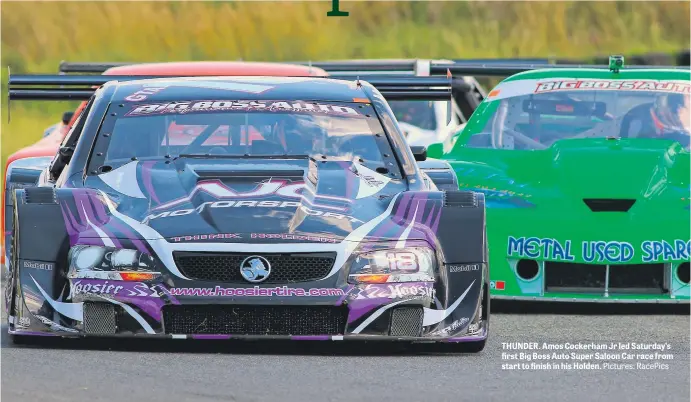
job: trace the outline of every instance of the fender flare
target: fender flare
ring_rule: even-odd
[[[68,269],[69,238],[60,207],[57,200],[55,188],[49,187],[31,187],[15,190],[13,196],[14,200],[13,211],[15,221],[14,238],[15,249],[12,256],[13,264],[13,277],[16,287],[24,286],[35,287],[34,281],[38,281],[41,287],[53,300],[57,300],[62,292],[67,279],[65,274]],[[48,264],[51,270],[43,270],[25,267],[29,263]]]

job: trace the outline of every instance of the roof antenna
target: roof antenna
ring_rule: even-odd
[[[359,74],[357,77],[356,75],[356,83],[357,87],[361,87],[362,85],[359,78]]]
[[[311,76],[312,72],[312,64],[310,59],[308,62],[309,71],[308,69],[308,74],[310,74]]]

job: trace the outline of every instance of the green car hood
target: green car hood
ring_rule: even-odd
[[[555,142],[549,149],[523,151],[458,147],[453,160],[448,160],[458,175],[461,186],[485,190],[489,201],[512,199],[520,206],[521,200],[533,203],[558,201],[561,207],[566,203],[574,207],[586,207],[583,199],[629,199],[638,204],[666,202],[682,207],[688,204],[689,182],[689,153],[683,151],[677,142],[652,139],[572,139]]]

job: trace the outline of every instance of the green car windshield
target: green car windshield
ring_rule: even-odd
[[[525,81],[517,81],[500,84],[489,96],[498,100],[491,101],[483,111],[479,125],[474,125],[473,130],[466,143],[466,147],[535,150],[548,148],[556,141],[566,139],[589,138],[653,138],[677,141],[688,151],[690,139],[689,129],[690,111],[688,82],[678,81],[656,81],[643,90],[635,84],[647,84],[644,81],[579,80],[563,81],[543,81],[528,87]],[[607,88],[614,83],[620,83],[619,88]]]

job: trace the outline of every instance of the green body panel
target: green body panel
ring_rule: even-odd
[[[485,193],[487,206],[487,225],[493,297],[543,300],[657,302],[689,301],[689,285],[681,281],[676,268],[685,261],[687,270],[691,244],[689,198],[690,154],[677,141],[641,138],[595,138],[558,140],[544,150],[518,150],[468,147],[467,143],[471,135],[482,132],[500,102],[488,98],[477,109],[450,149],[439,145],[430,147],[428,156],[448,161],[456,173],[461,189],[471,189]],[[545,277],[545,263],[598,264],[594,272],[620,273],[628,268],[626,275],[636,275],[634,264],[663,263],[666,290],[656,294],[638,290],[611,288],[607,290],[550,288]],[[578,69],[574,70],[538,70],[514,75],[502,82],[560,77],[611,79],[690,80],[689,72],[665,70],[623,70],[618,74],[603,70]],[[593,212],[583,199],[614,199],[635,200],[627,212]],[[516,272],[518,261],[523,259],[537,261],[538,274],[529,280],[522,279]],[[567,269],[576,265],[561,265]]]

